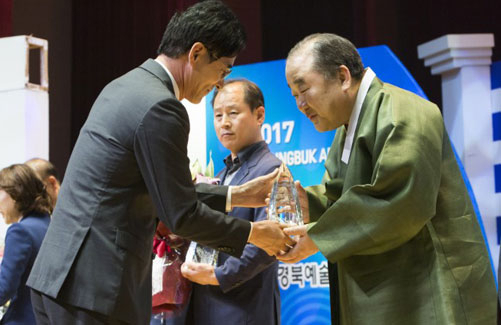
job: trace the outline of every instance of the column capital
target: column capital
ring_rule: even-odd
[[[418,46],[418,57],[425,60],[424,64],[431,67],[431,73],[435,75],[438,74],[443,74],[456,69],[466,66],[488,66],[491,64],[492,48],[494,45],[494,36],[491,32],[484,34],[448,34],[425,43]]]
[[[27,88],[48,91],[48,41],[44,39],[24,35],[0,38],[0,69],[1,73],[0,84],[0,90],[3,91]],[[35,49],[39,49],[40,61],[40,83],[30,83],[29,76],[30,69],[29,64],[29,51]]]

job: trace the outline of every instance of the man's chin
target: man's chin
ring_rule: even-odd
[[[314,123],[314,125],[315,129],[319,132],[324,132],[329,131],[325,126],[318,123]]]
[[[337,127],[333,125],[329,125],[328,123],[322,123],[318,121],[317,121],[313,123],[315,128],[318,132],[326,132],[331,131],[336,129]]]
[[[198,97],[194,98],[184,98],[187,100],[191,103],[194,104],[199,104],[202,100],[203,97],[200,98]]]

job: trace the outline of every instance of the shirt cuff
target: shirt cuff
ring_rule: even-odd
[[[228,188],[226,200],[226,205],[225,210],[226,212],[230,212],[232,210],[231,199],[231,190],[233,186],[228,186]]]
[[[250,240],[253,229],[253,222],[250,222],[250,229],[248,239],[247,238],[247,243],[249,243],[249,239]]]

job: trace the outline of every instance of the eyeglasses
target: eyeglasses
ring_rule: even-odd
[[[222,79],[226,78],[232,71],[233,70],[227,67],[225,67],[222,69],[221,76],[222,74]]]
[[[213,54],[213,50],[212,52],[207,46],[207,51],[212,62],[214,61],[218,61],[221,66],[222,64],[221,73],[221,79],[223,79],[227,77],[232,71],[232,70],[230,67],[220,60],[222,58]]]

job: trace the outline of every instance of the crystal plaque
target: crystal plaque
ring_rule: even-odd
[[[199,244],[195,242],[191,242],[186,255],[185,262],[191,262],[208,264],[213,266],[217,266],[218,255],[218,251],[206,246]]]
[[[269,202],[268,219],[278,221],[281,223],[291,225],[303,225],[304,223],[297,192],[292,175],[286,165],[282,163],[277,177],[274,182]]]

